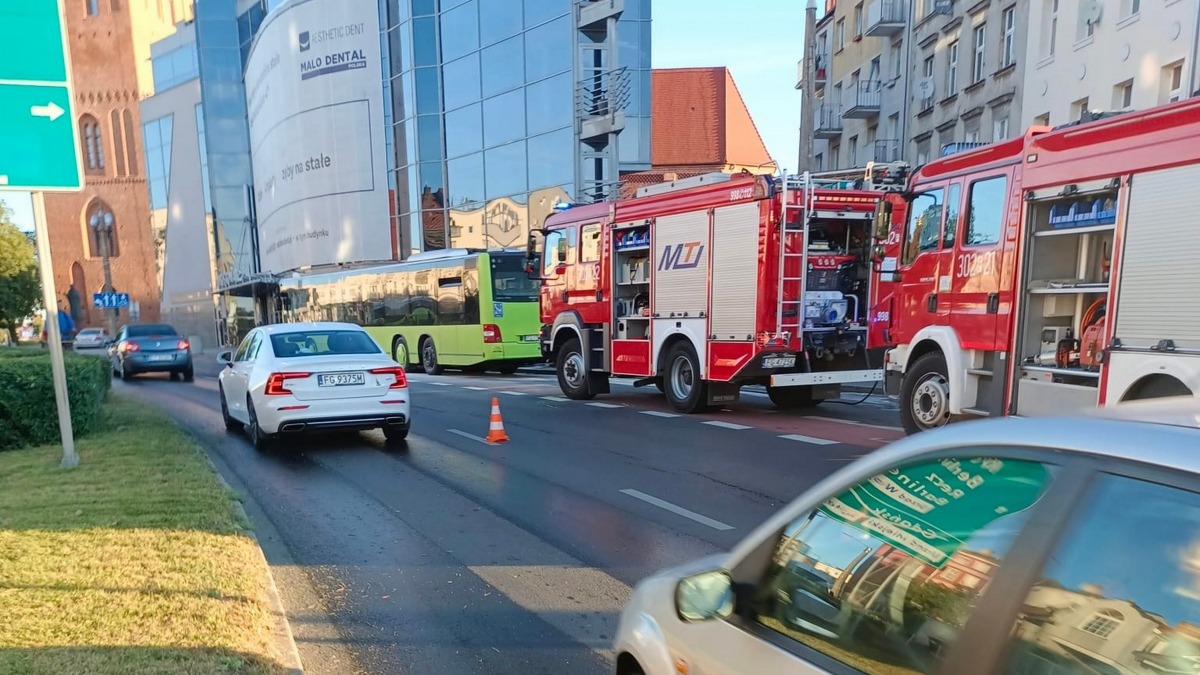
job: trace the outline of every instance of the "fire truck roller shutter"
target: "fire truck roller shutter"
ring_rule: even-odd
[[[716,209],[714,216],[712,245],[711,333],[716,340],[752,341],[754,337],[758,291],[758,272],[761,261],[759,254],[760,226],[760,203],[752,202]]]
[[[1188,187],[1200,183],[1200,165],[1191,165],[1133,175],[1130,187],[1123,248],[1118,279],[1118,296],[1114,316],[1107,319],[1114,324],[1111,335],[1133,351],[1114,349],[1108,357],[1109,377],[1105,399],[1109,402],[1162,395],[1164,391],[1181,392],[1188,388],[1194,396],[1200,390],[1195,387],[1200,378],[1200,313],[1197,309],[1200,297],[1200,243],[1195,224],[1195,195]],[[1162,340],[1171,340],[1178,353],[1152,353],[1145,350],[1159,345]]]

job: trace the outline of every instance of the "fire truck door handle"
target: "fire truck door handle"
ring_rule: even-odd
[[[995,292],[988,294],[987,303],[987,313],[992,314],[998,314],[999,308],[999,294]]]
[[[565,304],[569,302],[569,297],[567,292],[563,290],[562,297],[562,302]]]
[[[603,300],[603,291],[597,288],[596,293],[596,301],[599,301],[598,302]]]
[[[927,311],[934,314],[937,310],[937,301],[938,297],[937,294],[931,294],[927,296]]]

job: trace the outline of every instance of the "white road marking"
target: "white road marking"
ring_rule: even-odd
[[[436,386],[453,386],[453,384],[449,382],[434,381],[430,381],[420,380],[422,382]]]
[[[542,396],[540,400],[544,400],[558,402],[568,402],[571,400],[565,397],[555,396]]]
[[[840,442],[831,440],[813,437],[797,434],[780,435],[779,438],[788,440],[817,445],[832,445],[837,444]]]
[[[744,425],[715,420],[713,421],[706,421],[702,424],[733,430],[744,430],[753,428],[753,427]]]
[[[717,530],[724,531],[734,529],[731,525],[712,519],[679,506],[634,489],[624,489],[619,491],[627,495],[694,521],[705,525]]]
[[[522,392],[510,391],[501,391],[498,393],[514,396],[526,396],[527,394]]]
[[[470,386],[464,386],[463,388],[467,390],[478,391],[485,391],[488,389],[484,387]]]
[[[608,409],[612,409],[620,408],[625,407],[617,404],[605,403],[599,402],[592,402],[586,404],[593,407]]]
[[[664,418],[674,418],[681,416],[678,414],[664,412],[649,410],[642,410],[641,414]]]
[[[448,432],[459,436],[465,438],[479,442],[484,444],[493,446],[498,444],[493,443],[482,437],[459,430],[455,429],[447,429]]]

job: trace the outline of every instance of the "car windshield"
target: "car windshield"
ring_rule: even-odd
[[[127,336],[135,338],[140,337],[163,336],[173,336],[178,335],[177,331],[172,327],[168,325],[137,325],[133,326],[129,326],[127,330]]]
[[[380,354],[381,350],[365,332],[352,330],[317,330],[277,334],[271,336],[272,349],[277,357],[286,358],[307,356]]]
[[[490,255],[493,290],[493,302],[536,302],[538,298],[538,283],[527,275],[525,271],[523,257],[519,255]]]

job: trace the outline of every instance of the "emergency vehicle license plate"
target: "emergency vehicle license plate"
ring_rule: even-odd
[[[763,367],[768,369],[777,368],[790,368],[795,366],[796,362],[796,355],[778,355],[776,356],[767,356],[763,358]]]

